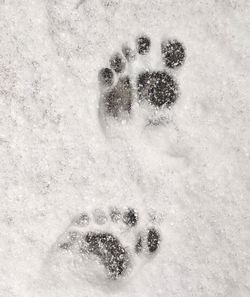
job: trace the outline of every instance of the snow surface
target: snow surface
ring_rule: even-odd
[[[1,154],[0,179],[1,184],[0,231],[0,296],[7,297],[70,297],[128,296],[173,297],[207,296],[250,297],[250,203],[250,99],[250,2],[246,0],[195,1],[175,0],[84,0],[0,0],[0,150]],[[164,213],[165,220],[161,228],[163,239],[161,249],[156,257],[127,281],[102,285],[84,280],[80,273],[68,271],[64,261],[59,262],[57,278],[52,276],[48,262],[51,248],[74,216],[87,207],[105,208],[110,205],[135,206],[142,214],[151,209]],[[139,33],[146,33],[151,37],[156,50],[162,38],[176,37],[186,45],[187,59],[177,74],[182,96],[169,114],[170,122],[165,128],[143,130],[140,122],[131,120],[128,124],[110,126],[118,137],[106,137],[100,125],[98,114],[99,91],[97,75],[100,68],[106,66],[110,55],[120,48],[122,42],[132,42]]]

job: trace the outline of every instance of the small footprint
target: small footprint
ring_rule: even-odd
[[[101,128],[104,134],[108,139],[112,139],[112,145],[115,146],[117,151],[124,148],[130,152],[133,151],[133,162],[138,162],[139,166],[154,168],[158,168],[164,162],[168,163],[169,168],[176,170],[184,170],[189,164],[189,158],[181,143],[182,135],[182,131],[179,129],[176,114],[172,110],[172,108],[180,98],[180,89],[177,81],[177,77],[185,62],[186,56],[186,49],[184,45],[176,39],[165,39],[158,44],[145,34],[135,39],[134,45],[130,46],[128,43],[124,43],[119,50],[111,55],[108,61],[108,67],[101,68],[98,75],[100,89],[99,102],[99,120]]]
[[[104,274],[107,279],[116,280],[126,277],[134,270],[152,259],[152,256],[157,254],[162,240],[155,215],[154,218],[148,214],[146,218],[142,216],[133,208],[129,208],[122,210],[112,207],[106,213],[101,209],[94,209],[92,213],[84,212],[75,217],[63,235],[57,240],[57,253],[64,252],[79,256],[83,259],[90,259],[99,263],[104,269]],[[85,269],[91,269],[90,266]]]
[[[121,47],[121,52],[117,52],[112,55],[109,60],[109,67],[105,67],[100,70],[98,77],[101,89],[100,104],[100,109],[101,113],[104,117],[109,116],[116,118],[120,118],[129,117],[132,112],[134,103],[137,102],[140,104],[145,102],[157,109],[170,108],[176,101],[179,97],[180,93],[177,81],[174,76],[174,72],[183,65],[186,57],[185,48],[181,42],[175,39],[162,41],[159,51],[160,58],[162,61],[160,69],[152,69],[146,65],[143,59],[150,53],[151,45],[151,40],[147,35],[142,35],[136,39],[135,50],[126,44]],[[140,66],[138,70],[138,65]]]

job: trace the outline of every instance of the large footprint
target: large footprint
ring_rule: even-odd
[[[79,260],[77,265],[82,267],[75,273],[82,274],[84,270],[86,274],[92,275],[95,280],[100,278],[110,280],[117,280],[126,278],[143,265],[152,259],[152,256],[157,254],[162,240],[158,226],[160,221],[154,213],[144,215],[138,213],[134,208],[129,208],[122,210],[112,207],[105,213],[103,209],[95,209],[89,212],[84,212],[75,217],[63,235],[61,235],[57,241],[53,254],[62,256],[60,261],[67,261],[67,255]]]
[[[178,68],[183,65],[186,55],[184,45],[180,42],[176,40],[166,40],[161,42],[161,47],[159,51],[162,61],[161,69],[153,69],[152,65],[145,63],[145,57],[149,54],[151,46],[151,39],[144,35],[136,39],[136,49],[132,50],[128,45],[123,45],[121,51],[113,54],[109,60],[109,67],[102,68],[99,73],[98,77],[101,89],[100,104],[100,113],[102,117],[125,118],[130,116],[132,112],[134,102],[138,102],[140,105],[146,103],[152,107],[158,109],[170,108],[176,101],[180,95],[178,84],[174,76],[174,71]]]

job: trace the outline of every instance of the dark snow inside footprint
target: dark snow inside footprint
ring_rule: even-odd
[[[125,274],[127,270],[130,265],[130,260],[129,255],[125,248],[122,245],[119,240],[110,233],[102,233],[90,232],[86,235],[85,239],[88,245],[88,252],[92,253],[97,256],[98,256],[108,273],[108,276],[112,279],[116,279]]]
[[[138,75],[137,85],[138,95],[140,101],[146,100],[147,101],[155,106],[160,107],[165,104],[167,108],[174,103],[177,99],[178,95],[178,86],[172,76],[167,73],[163,71],[159,71],[151,72],[146,71]]]
[[[115,117],[118,117],[121,113],[125,112],[129,113],[131,109],[132,101],[132,89],[129,77],[128,76],[124,76],[120,78],[119,79],[115,87],[105,93],[103,97],[104,103],[105,113],[106,113]]]

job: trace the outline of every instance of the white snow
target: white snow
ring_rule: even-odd
[[[96,297],[100,296],[187,297],[250,297],[250,202],[250,77],[250,3],[246,0],[169,1],[165,0],[144,1],[140,0],[0,0],[0,195],[0,296],[7,297]],[[165,220],[161,227],[163,239],[161,249],[154,259],[126,281],[104,284],[89,282],[78,272],[69,271],[63,259],[58,262],[58,277],[51,277],[49,260],[51,248],[75,215],[90,207],[106,208],[111,205],[136,207],[142,214],[151,209],[164,213]],[[187,50],[187,59],[176,75],[181,91],[181,98],[169,113],[170,123],[164,128],[142,130],[141,120],[133,120],[123,125],[116,123],[111,128],[118,137],[105,137],[98,118],[99,89],[97,75],[100,68],[106,67],[111,54],[119,49],[124,41],[132,44],[140,32],[151,36],[155,52],[162,38],[176,38],[184,43]]]

